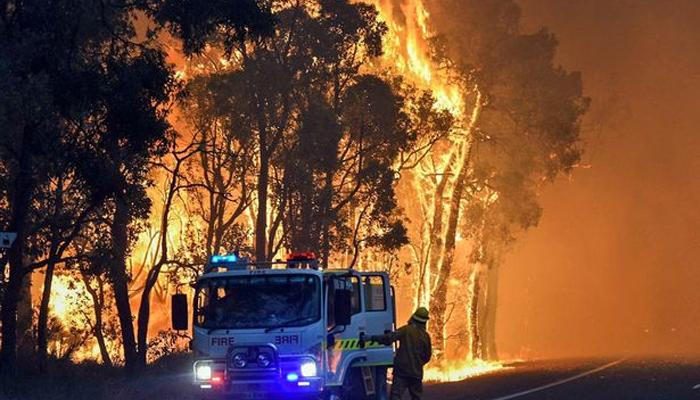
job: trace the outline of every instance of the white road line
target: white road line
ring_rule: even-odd
[[[624,361],[624,358],[604,365],[595,369],[578,374],[574,376],[557,381],[541,386],[535,388],[520,392],[505,396],[492,399],[493,400],[505,400],[517,398],[523,396],[550,388],[570,382],[581,378],[604,370],[614,366]]]
[[[694,390],[696,390],[700,389],[700,384],[695,385],[692,389]]]

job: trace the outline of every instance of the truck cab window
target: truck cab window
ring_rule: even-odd
[[[365,307],[366,311],[382,311],[386,310],[385,285],[382,276],[375,275],[364,276],[363,288],[364,286],[364,291]]]
[[[287,274],[288,275],[245,276],[222,278],[213,278],[203,282],[198,290],[195,311],[197,325],[208,329],[253,329],[268,328],[289,323],[289,326],[305,326],[320,319],[320,307],[321,309],[319,278],[311,276]]]
[[[351,299],[352,315],[358,314],[362,312],[361,299],[361,283],[359,277],[355,276],[350,276],[352,277],[342,279],[348,279],[352,286],[352,295]],[[327,329],[331,329],[336,326],[335,317],[333,310],[335,306],[335,297],[333,288],[331,287],[328,292],[327,307]]]
[[[351,279],[353,289],[352,302],[352,315],[357,314],[362,311],[361,306],[361,298],[360,281],[357,276],[353,276]]]

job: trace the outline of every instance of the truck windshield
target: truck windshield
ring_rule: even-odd
[[[240,329],[269,328],[279,326],[305,326],[320,319],[320,286],[318,277],[307,275],[270,275],[211,278],[200,282],[197,289],[195,312],[195,323],[199,326],[210,329]]]

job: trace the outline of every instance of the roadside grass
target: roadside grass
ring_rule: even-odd
[[[191,355],[181,353],[166,356],[150,365],[136,376],[128,377],[118,368],[108,368],[93,362],[76,364],[66,361],[54,360],[49,364],[49,374],[41,374],[32,371],[32,368],[26,368],[12,376],[0,376],[0,400],[97,400],[104,399],[127,400],[170,400],[191,399],[194,395],[191,371]]]

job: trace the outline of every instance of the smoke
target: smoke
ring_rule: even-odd
[[[560,41],[558,60],[565,69],[582,71],[586,93],[594,102],[585,120],[586,163],[591,167],[576,170],[571,181],[561,180],[544,191],[542,201],[544,215],[539,227],[524,235],[502,268],[497,338],[501,356],[559,357],[614,354],[700,353],[700,222],[700,134],[700,96],[700,2],[691,1],[598,0],[594,1],[520,0],[524,27],[528,32],[547,25]]]

